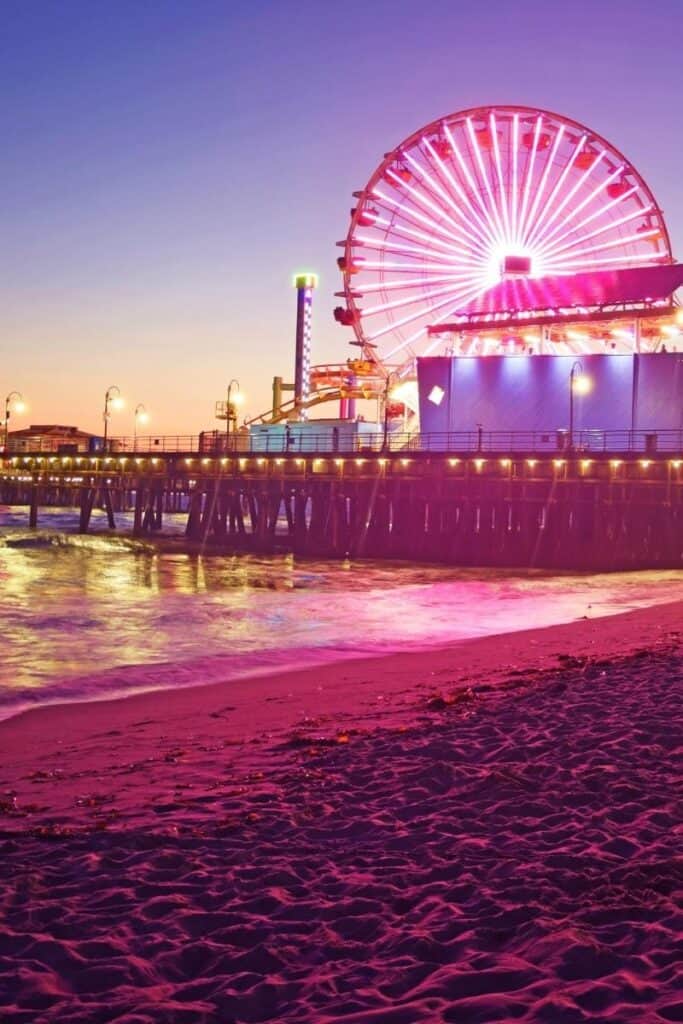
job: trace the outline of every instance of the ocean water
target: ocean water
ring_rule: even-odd
[[[185,520],[169,518],[161,542],[136,541],[124,532],[110,535],[103,516],[95,515],[93,532],[85,537],[75,533],[76,515],[67,509],[42,516],[40,530],[28,530],[26,510],[0,509],[0,718],[12,715],[25,707],[56,702],[101,699],[115,695],[229,679],[280,668],[445,644],[454,640],[598,616],[683,598],[683,573],[673,571],[588,575],[476,570],[403,563],[304,561],[285,555],[264,556],[187,553],[178,542]]]

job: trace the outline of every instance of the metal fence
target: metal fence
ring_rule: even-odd
[[[382,431],[346,439],[333,437],[330,433],[291,432],[289,436],[270,434],[252,436],[242,435],[211,437],[204,435],[125,438],[111,438],[109,452],[138,453],[192,453],[209,455],[240,454],[316,454],[325,455],[393,452],[476,453],[550,453],[569,450],[585,452],[683,453],[683,430],[614,431],[592,430],[575,430],[571,438],[567,430],[527,432],[486,431],[477,429],[465,432],[433,433],[390,433],[385,437]]]
[[[330,432],[318,433],[292,431],[288,434],[230,435],[216,434],[113,437],[108,439],[106,453],[100,443],[58,444],[22,438],[20,442],[10,439],[7,455],[48,454],[66,456],[72,455],[98,457],[117,455],[190,455],[223,456],[227,454],[246,455],[338,455],[356,455],[364,453],[555,453],[565,451],[597,453],[655,453],[683,454],[683,430],[614,431],[576,430],[571,437],[567,430],[524,432],[488,431],[478,429],[464,432],[424,433],[389,433],[385,438],[383,430],[347,438],[333,436]]]

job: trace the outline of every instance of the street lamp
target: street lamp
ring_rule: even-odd
[[[591,390],[592,384],[591,378],[584,374],[583,364],[576,359],[571,368],[569,378],[569,421],[568,444],[569,450],[573,449],[574,419],[574,394],[582,395],[586,394]]]
[[[233,414],[233,406],[239,404],[243,401],[243,397],[241,393],[239,381],[235,379],[231,379],[228,384],[227,388],[226,411],[226,452],[230,447],[230,425]],[[233,400],[232,396],[233,387],[237,391]],[[236,411],[234,415],[236,420]]]
[[[103,415],[104,427],[103,447],[106,454],[107,450],[108,423],[110,415],[109,409],[110,405],[115,409],[119,409],[123,407],[124,403],[120,393],[120,389],[116,385],[108,387],[105,393],[105,399]]]
[[[5,402],[4,440],[4,451],[7,452],[8,445],[9,425],[9,421],[11,412],[12,403],[14,399],[14,411],[19,414],[24,411],[25,407],[22,395],[17,391],[11,391],[7,396]]]
[[[134,451],[137,451],[137,442],[138,424],[140,423],[144,424],[148,421],[149,417],[145,407],[143,403],[139,403],[135,408],[134,413]]]

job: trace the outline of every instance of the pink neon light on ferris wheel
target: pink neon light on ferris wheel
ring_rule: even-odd
[[[582,136],[579,140],[570,157],[566,165],[549,194],[537,216],[537,226],[542,225],[544,219],[550,210],[555,199],[560,192],[565,183],[567,178],[574,167],[577,159],[584,147],[585,143],[586,137]],[[531,235],[527,239],[527,244],[531,244]],[[580,187],[580,183],[576,187]]]
[[[382,190],[375,188],[372,193],[373,199],[380,201],[390,209],[393,209],[401,218],[406,219],[412,222],[416,221],[430,227],[437,233],[445,236],[452,241],[457,241],[457,237],[437,223],[412,207],[406,210],[405,205],[405,201],[399,202],[391,197],[386,195]]]
[[[557,274],[565,272],[570,273],[578,272],[580,269],[600,266],[603,270],[613,266],[620,266],[624,263],[628,264],[632,263],[632,257],[628,256],[620,255],[618,256],[606,257],[594,259],[590,258],[582,257],[580,259],[568,260],[561,263],[553,264],[553,273]],[[659,263],[668,258],[665,253],[661,252],[654,255],[650,260],[650,264],[655,263]]]
[[[387,170],[388,177],[403,190],[410,194],[414,201],[427,208],[438,216],[445,216],[447,222],[457,231],[458,227],[457,223],[446,213],[435,204],[431,200],[427,194],[419,192],[417,189],[401,178],[389,167]]]
[[[603,207],[595,211],[578,223],[569,228],[566,232],[555,239],[555,244],[563,240],[575,231],[580,229],[598,217],[601,216],[624,199],[634,194],[637,190],[637,186],[633,186],[628,192],[619,196],[608,203]],[[652,205],[649,205],[638,211],[639,215],[643,216],[653,208]],[[551,232],[548,238],[552,237],[555,232]]]
[[[365,307],[362,314],[365,319],[369,317],[388,310],[396,308],[401,308],[417,302],[422,302],[425,297],[430,298],[437,298],[446,295],[454,295],[456,291],[453,286],[456,282],[451,282],[448,286],[427,292],[420,295],[415,295],[408,299],[395,300],[388,303],[383,303],[373,307]],[[474,280],[471,277],[466,280]]]
[[[522,205],[520,215],[519,234],[524,236],[524,227],[529,198],[530,183],[533,177],[533,172],[541,129],[543,121],[542,115],[539,115],[536,120],[531,151],[527,165],[525,182],[523,192]]]
[[[572,253],[572,257],[582,257],[597,252],[623,245],[627,243],[652,238],[658,233],[658,229],[652,229],[649,231],[641,232],[607,242],[581,248]],[[562,264],[563,260],[561,256],[558,258],[553,257],[548,262],[555,266]]]
[[[542,237],[546,242],[555,236],[557,230],[561,230],[562,226],[576,216],[598,196],[600,192],[614,182],[623,174],[624,168],[622,164],[622,167],[618,168],[603,181],[598,184],[589,195],[583,198],[572,210],[568,218],[561,222],[559,228],[556,228],[549,232],[548,229],[550,221],[545,225],[545,229]],[[602,213],[606,212],[606,208],[611,208],[611,203],[602,207]],[[560,207],[555,212],[556,217],[561,211]],[[626,198],[625,194],[617,198],[622,200]],[[596,216],[600,214],[600,209],[597,210]],[[568,204],[564,203],[563,208]]]
[[[545,237],[550,226],[557,217],[587,182],[589,174],[598,166],[605,153],[604,149],[598,156],[589,169],[587,169],[576,184],[564,198],[552,214],[543,223],[538,223],[529,238],[530,244],[540,236]],[[618,168],[603,181],[602,181],[571,210],[574,217],[605,188],[623,174],[623,166]]]
[[[465,276],[464,272],[455,272],[451,274],[434,277],[429,277],[383,281],[380,283],[364,284],[363,289],[363,295],[372,294],[379,291],[417,288],[443,281],[457,281],[461,279]],[[469,271],[466,275],[469,276]]]
[[[512,231],[513,237],[516,237],[518,207],[518,182],[517,178],[519,141],[519,113],[514,113],[513,118],[512,157],[513,161],[512,166]]]
[[[512,246],[513,242],[507,207],[509,198],[503,176],[497,127],[494,113],[492,111],[489,116],[490,128],[490,133],[494,149],[496,170],[500,192],[500,204],[503,216],[507,244]]]
[[[383,336],[394,328],[403,326],[413,322],[421,315],[421,310],[413,313],[402,319],[388,325],[368,335],[369,341],[374,341]],[[434,312],[452,301],[453,299],[467,296],[467,291],[460,291],[454,289],[449,292],[449,297],[441,302],[433,304],[428,307],[428,313]]]
[[[490,205],[487,212],[492,215],[497,227],[499,241],[503,240],[504,231],[499,216],[493,193],[484,162],[480,146],[475,131],[472,120],[467,118],[467,127],[470,139],[470,143],[476,158],[476,163],[486,190]]]
[[[478,235],[485,246],[494,238],[490,228],[474,209],[466,194],[441,159],[431,143],[427,138],[423,137],[421,141],[435,164],[445,184],[452,188],[462,203],[466,206],[476,222],[476,228],[468,216],[467,219],[461,207],[461,216]]]
[[[387,358],[392,358],[395,354],[427,334],[428,329],[427,324],[417,330],[413,335],[401,342],[401,344],[387,354]],[[464,295],[460,299],[461,303],[471,301],[479,297],[487,289],[480,289]],[[450,314],[448,310],[432,320],[432,325],[438,325],[448,318]]]
[[[340,262],[349,317],[359,343],[371,345],[380,362],[400,353],[402,377],[407,375],[415,356],[450,342],[427,336],[428,327],[443,324],[509,276],[538,277],[612,267],[643,266],[672,261],[669,237],[659,207],[643,179],[620,152],[589,128],[554,113],[523,107],[491,106],[449,115],[420,128],[387,155],[359,194]]]
[[[443,131],[452,151],[458,160],[458,166],[463,174],[467,187],[471,188],[472,194],[476,197],[483,216],[475,210],[474,205],[466,191],[461,186],[452,175],[443,161],[438,162],[444,173],[453,184],[467,205],[472,214],[487,234],[490,240],[494,240],[493,228],[488,219],[487,210],[479,195],[477,187],[468,165],[462,156],[448,126],[444,121]]]
[[[462,217],[462,212],[458,206],[454,201],[441,187],[427,171],[409,154],[405,154],[405,158],[414,168],[423,181],[427,182],[430,189],[445,200],[455,214]],[[463,228],[463,232],[472,242],[475,246],[479,246],[486,241],[480,234],[479,237],[467,230]]]
[[[388,221],[386,226],[391,228],[390,235],[402,241],[406,241],[412,244],[416,240],[425,244],[429,253],[433,251],[448,255],[452,258],[459,256],[469,259],[474,250],[467,245],[451,243],[436,237],[430,236],[424,232],[416,231],[399,223],[392,225]],[[362,240],[364,244],[370,244],[367,240],[367,236],[357,236],[358,241]]]
[[[553,166],[556,154],[565,131],[564,125],[561,125],[555,137],[549,158],[545,162],[539,183],[535,190],[533,202],[528,214],[528,222],[525,226],[523,237],[524,241],[527,242],[530,224],[532,225],[536,223],[535,218],[539,203],[545,194],[545,189],[550,172]]]
[[[358,235],[357,240],[367,248],[386,252],[412,255],[417,254],[422,254],[436,260],[451,264],[455,255],[460,255],[464,261],[476,267],[476,263],[466,249],[452,250],[451,253],[431,250],[423,246],[405,245],[394,242],[383,242],[368,236]]]
[[[651,205],[641,210],[634,211],[620,218],[607,227],[604,225],[600,226],[587,234],[581,241],[587,241],[600,235],[610,228],[621,226],[631,221],[642,217],[652,210]],[[570,250],[581,244],[578,240],[568,242],[564,247],[557,244],[547,245],[542,248],[543,255],[547,258]],[[647,234],[639,233],[641,237],[647,237]],[[622,237],[621,241],[622,243],[626,240]]]

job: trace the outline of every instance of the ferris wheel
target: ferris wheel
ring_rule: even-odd
[[[416,356],[432,354],[445,342],[427,331],[466,309],[475,309],[479,299],[508,277],[542,277],[673,262],[670,241],[662,214],[648,186],[630,162],[610,143],[583,125],[551,112],[524,107],[489,106],[452,114],[419,129],[387,154],[357,198],[339,264],[346,307],[336,309],[334,318],[353,329],[365,356],[385,368],[392,363],[404,377],[412,372]]]

